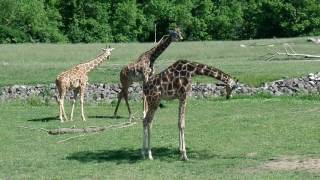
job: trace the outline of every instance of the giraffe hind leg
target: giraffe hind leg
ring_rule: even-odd
[[[122,99],[123,95],[122,91],[123,92],[122,88],[120,92],[118,95],[118,100],[115,111],[114,112],[114,117],[117,117],[117,114],[118,108]]]
[[[132,115],[130,107],[128,100],[128,91],[124,91],[123,95],[124,93],[124,97],[126,104],[129,114],[129,122],[133,121],[132,120]]]
[[[74,96],[72,102],[72,107],[70,117],[70,121],[73,121],[73,116],[75,104],[77,98],[78,92],[78,90],[74,90]]]

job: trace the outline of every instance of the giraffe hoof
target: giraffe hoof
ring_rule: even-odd
[[[181,159],[183,161],[188,161],[189,159],[188,160],[187,156],[182,156]]]

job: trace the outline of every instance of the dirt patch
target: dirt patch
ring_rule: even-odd
[[[252,167],[245,170],[247,172],[271,171],[303,171],[316,172],[320,172],[320,158],[304,158],[297,156],[284,156],[286,157],[281,157],[269,160],[269,161],[256,167]]]

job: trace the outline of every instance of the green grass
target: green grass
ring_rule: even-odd
[[[265,46],[260,46],[241,48],[239,44],[249,44],[253,43],[264,44],[272,43],[279,47],[281,43],[286,42],[294,43],[294,48],[301,53],[319,54],[319,46],[306,42],[305,38],[290,38],[292,39],[237,41],[219,41],[197,42],[185,42],[173,43],[159,58],[156,62],[156,71],[159,72],[174,62],[179,59],[186,59],[200,62],[212,65],[240,79],[242,82],[255,85],[285,77],[290,77],[303,75],[307,73],[319,71],[320,61],[305,61],[295,58],[290,60],[285,57],[276,59],[273,61],[263,61],[260,56],[265,55],[268,51]],[[57,75],[61,72],[77,64],[84,62],[95,57],[101,52],[101,48],[105,46],[104,44],[11,44],[9,45],[0,45],[0,86],[16,84],[35,84],[40,83],[45,84],[54,82]],[[125,65],[136,60],[139,55],[155,45],[152,43],[121,43],[117,44],[111,44],[115,49],[110,60],[102,65],[96,70],[90,73],[90,83],[95,82],[118,83],[120,69]],[[198,77],[193,80],[196,82],[213,82],[208,78],[200,78]]]
[[[85,104],[87,122],[82,122],[79,113],[79,105],[76,107],[75,122],[61,123],[55,118],[58,112],[57,104],[50,103],[46,106],[40,103],[31,106],[29,101],[13,101],[0,104],[0,143],[0,179],[306,179],[319,178],[319,174],[305,171],[264,171],[250,172],[245,170],[262,164],[273,158],[283,156],[294,156],[320,158],[319,126],[320,110],[320,104],[318,100],[308,96],[270,98],[262,96],[254,97],[237,97],[227,101],[221,98],[202,100],[190,99],[187,106],[186,123],[186,139],[187,149],[190,161],[186,162],[179,161],[177,120],[178,110],[177,101],[165,102],[166,107],[157,111],[152,131],[153,161],[140,159],[140,150],[142,138],[142,126],[140,122],[134,126],[123,129],[112,130],[71,140],[61,144],[56,143],[61,140],[75,135],[50,136],[41,131],[21,128],[19,126],[51,129],[61,127],[74,127],[103,126],[126,121],[127,115],[126,109],[122,103],[119,114],[123,117],[116,119],[109,118],[115,107],[111,104]],[[141,102],[132,103],[133,112],[141,111]],[[70,112],[70,104],[67,103],[67,111]]]

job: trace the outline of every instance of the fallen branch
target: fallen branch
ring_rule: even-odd
[[[90,128],[62,128],[51,130],[48,131],[48,134],[53,135],[67,134],[82,133],[89,133],[103,131],[107,128],[105,127],[92,127],[94,128],[88,127]]]
[[[135,123],[124,122],[126,123],[121,123],[113,125],[100,127],[96,127],[78,128],[61,128],[50,130],[49,129],[48,134],[53,135],[69,134],[82,133],[92,133],[104,131],[111,128],[115,129],[132,126],[133,125],[137,123],[133,122]]]
[[[108,127],[110,128],[105,128],[105,130],[108,129],[116,129],[125,128],[136,124],[136,122],[132,122],[134,123],[120,123],[123,124],[127,124],[125,125],[120,126],[116,125],[112,125]],[[57,141],[59,142],[56,142],[60,144],[70,140],[86,136],[88,136],[89,134],[81,134],[79,135],[67,138],[63,140]],[[98,131],[96,132],[92,134],[91,133],[90,135],[94,135],[99,133],[102,131],[98,132]]]
[[[58,141],[59,142],[56,142],[60,144],[70,140],[73,139],[85,136],[88,134],[81,134],[81,135],[70,137],[66,139]]]
[[[273,53],[269,53],[266,55],[264,56],[269,56],[263,60],[266,60],[267,61],[272,59],[278,55],[285,55],[290,57],[294,56],[292,57],[296,57],[313,58],[320,58],[320,55],[313,55],[309,54],[297,53],[296,52],[289,44],[285,43],[284,46],[285,52],[277,51],[274,49],[270,49],[268,50],[273,51]]]
[[[21,128],[29,129],[34,130],[41,130],[42,131],[49,132],[49,130],[42,128],[37,128],[22,126],[18,126]]]
[[[312,42],[316,44],[320,44],[320,38],[308,38],[307,40],[308,42]]]

